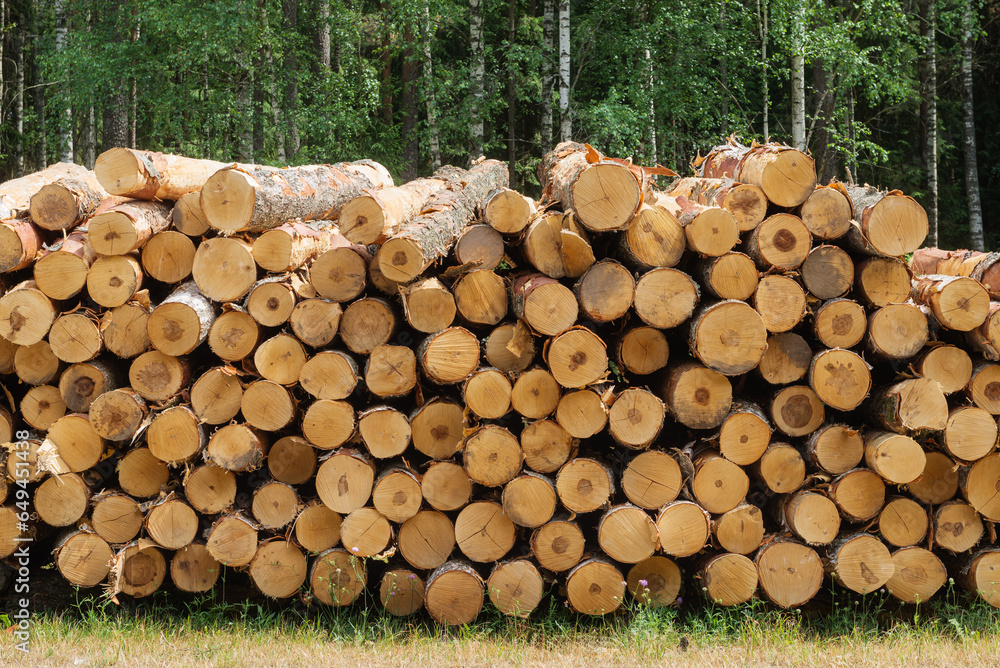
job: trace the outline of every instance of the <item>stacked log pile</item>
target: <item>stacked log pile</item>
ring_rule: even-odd
[[[538,168],[544,192],[538,203],[510,189],[506,164],[489,159],[398,186],[372,161],[288,168],[234,165],[118,148],[101,155],[94,173],[55,168],[0,186],[7,219],[0,223],[0,364],[10,410],[0,407],[0,443],[27,429],[27,446],[9,445],[0,512],[0,556],[9,557],[23,532],[16,519],[27,511],[33,538],[53,537],[56,566],[69,583],[142,598],[169,582],[182,591],[210,591],[225,568],[244,571],[263,594],[342,607],[369,591],[394,615],[426,609],[437,622],[462,625],[475,619],[487,598],[505,614],[527,616],[549,591],[581,614],[609,614],[628,600],[670,606],[685,587],[727,606],[761,595],[785,608],[809,602],[827,575],[856,593],[887,589],[904,602],[928,601],[951,575],[999,607],[1000,557],[993,523],[1000,518],[1000,454],[996,453],[1000,392],[1000,280],[991,278],[997,258],[919,249],[927,231],[926,214],[903,193],[836,183],[818,187],[811,158],[786,146],[728,143],[701,161],[696,174],[658,189],[652,181],[670,170],[641,168],[575,143],[560,144]]]

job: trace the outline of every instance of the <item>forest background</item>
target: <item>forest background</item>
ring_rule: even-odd
[[[93,166],[96,155],[114,146],[127,146],[219,160],[285,165],[373,158],[387,166],[399,182],[432,173],[440,164],[466,165],[481,154],[509,161],[513,188],[538,196],[537,166],[543,154],[562,138],[588,142],[607,154],[663,164],[687,175],[691,159],[734,134],[746,142],[774,140],[811,150],[822,183],[836,178],[900,189],[922,202],[931,220],[930,246],[1000,248],[1000,132],[1000,0],[218,0],[0,0],[0,182],[62,160]]]

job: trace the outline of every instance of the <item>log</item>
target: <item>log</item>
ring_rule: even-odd
[[[404,617],[412,615],[423,607],[425,584],[423,580],[418,574],[411,570],[403,568],[393,568],[384,573],[381,582],[379,591],[380,601],[386,611],[395,616]]]
[[[295,540],[306,551],[313,554],[325,551],[335,546],[339,541],[340,529],[342,521],[340,515],[326,507],[322,502],[315,500],[305,505],[295,520],[294,529]]]
[[[855,270],[854,291],[867,303],[876,307],[904,303],[909,299],[911,287],[911,274],[905,262],[897,258],[881,257],[865,258],[856,263]]]
[[[791,493],[799,489],[805,480],[806,470],[805,462],[799,451],[789,443],[771,443],[761,457],[753,466],[753,472],[758,479],[762,481],[771,492],[778,494]]]
[[[863,307],[855,301],[848,299],[833,299],[824,303],[814,312],[812,331],[818,341],[829,348],[852,348],[862,342],[867,330],[867,320]]]
[[[132,300],[143,285],[144,276],[137,257],[133,255],[105,256],[98,257],[89,268],[86,284],[88,294],[97,304],[109,308],[121,306]],[[157,280],[162,280],[155,276],[151,276]]]
[[[33,500],[33,507],[39,518],[49,526],[64,527],[72,525],[82,518],[88,507],[91,494],[91,490],[83,478],[75,473],[66,473],[60,475],[47,477],[34,491]]]
[[[530,546],[532,554],[543,568],[556,573],[565,572],[578,564],[583,557],[585,545],[583,533],[574,522],[563,519],[556,519],[547,523],[533,532],[530,539]]]
[[[14,372],[14,359],[16,352],[20,347],[4,338],[0,337],[0,375],[7,375]]]
[[[99,536],[89,531],[77,530],[64,537],[56,548],[55,553],[56,565],[61,575],[71,584],[78,587],[93,587],[105,580],[110,570],[109,564],[115,556],[107,542]],[[9,526],[15,526],[12,521]]]
[[[709,368],[728,376],[740,375],[756,367],[766,350],[767,330],[760,314],[744,302],[733,300],[704,304],[692,316],[690,325],[689,346],[693,355]]]
[[[965,341],[972,350],[979,353],[986,359],[993,362],[1000,361],[1000,302],[991,302],[988,315],[981,325],[965,333]]]
[[[399,282],[409,282],[427,269],[433,262],[446,257],[459,235],[474,219],[476,210],[492,190],[507,185],[508,179],[506,164],[493,160],[487,160],[476,165],[465,174],[462,182],[442,190],[425,204],[425,210],[430,212],[414,218],[384,243],[379,258],[379,268],[386,278]]]
[[[356,417],[354,409],[351,404],[345,401],[336,401],[324,399],[319,399],[312,403],[305,412],[302,419],[302,434],[316,447],[325,450],[329,450],[338,448],[349,440],[356,433]]]
[[[608,561],[600,558],[590,558],[584,560],[569,571],[566,577],[566,599],[570,609],[578,613],[597,616],[614,612],[622,605],[627,584],[618,568]]]
[[[319,296],[337,302],[344,302],[352,300],[359,296],[365,288],[367,279],[367,267],[372,258],[364,246],[341,246],[331,248],[318,255],[309,267],[310,281]]]
[[[108,351],[120,358],[129,359],[136,357],[146,351],[151,345],[146,329],[150,309],[145,305],[137,301],[130,301],[120,306],[112,308],[104,313],[101,320],[101,327],[104,343]]]
[[[523,455],[518,439],[505,428],[495,425],[483,425],[470,432],[464,442],[463,461],[467,474],[474,482],[490,488],[504,485],[515,478],[520,471],[523,461]],[[467,553],[473,560],[480,561]]]
[[[699,204],[707,206],[717,206],[730,212],[736,220],[741,233],[752,230],[764,220],[768,204],[765,194],[759,186],[737,182],[730,178],[688,178],[677,180],[666,194],[674,197],[683,196]]]
[[[85,178],[89,172],[86,167],[70,163],[59,162],[44,169],[0,184],[0,220],[7,220],[22,217],[27,217],[30,211],[31,199],[45,186],[64,178],[80,179]]]
[[[892,559],[895,569],[893,577],[886,583],[886,589],[895,597],[904,603],[917,604],[930,600],[948,580],[948,573],[942,561],[931,551],[918,547],[907,547],[892,553]]]
[[[265,431],[278,431],[290,425],[297,415],[297,403],[290,391],[284,386],[269,380],[258,380],[251,383],[246,387],[241,399],[240,409],[246,422],[255,428]]]
[[[118,477],[119,485],[123,491],[131,496],[139,498],[146,498],[159,495],[169,480],[170,475],[167,465],[152,455],[148,448],[141,447],[130,450],[120,461],[118,468]]]
[[[923,472],[926,462],[924,452],[920,445],[909,437],[889,432],[871,432],[864,435],[865,443],[865,461],[869,468],[877,473],[890,483],[897,484],[906,484],[916,479]]]
[[[965,389],[965,393],[978,406],[988,411],[993,415],[1000,415],[1000,365],[984,363],[978,363],[973,369],[970,381]]]
[[[620,264],[612,260],[603,260],[589,268],[573,287],[582,312],[586,317],[595,322],[604,323],[619,319],[627,313],[633,302],[635,295],[635,282],[628,270]]]
[[[295,271],[329,249],[337,247],[350,247],[352,243],[340,234],[337,223],[326,220],[316,220],[305,222],[296,220],[284,224],[263,233],[253,243],[252,254],[256,263],[268,272],[286,272]]]
[[[419,510],[423,500],[419,478],[411,472],[402,468],[395,467],[384,470],[373,486],[372,501],[375,510],[386,519],[392,522],[401,524],[415,515]]]
[[[365,369],[365,379],[368,390],[379,397],[391,397],[404,396],[414,389],[417,383],[416,358],[412,350],[404,346],[378,345],[371,351]],[[351,376],[344,376],[342,382],[349,380]]]
[[[498,232],[507,235],[514,235],[519,234],[527,228],[536,211],[535,203],[532,199],[508,188],[498,188],[487,196],[482,206],[482,217],[485,222]]]
[[[38,252],[44,246],[44,235],[29,219],[0,220],[0,272],[14,272],[28,267],[33,263]]]
[[[122,388],[106,392],[95,399],[90,408],[88,415],[89,420],[94,429],[102,438],[113,441],[123,441],[131,439],[145,419],[148,413],[146,402],[130,388]],[[152,443],[152,429],[146,441]],[[119,543],[127,541],[112,541]]]
[[[535,353],[534,341],[527,326],[519,320],[517,323],[501,325],[493,330],[487,338],[484,346],[484,353],[488,363],[506,373],[512,373],[517,374],[526,369],[534,359]]]
[[[589,329],[578,326],[567,330],[550,339],[544,353],[544,359],[556,381],[564,388],[575,389],[596,383],[606,375],[608,370],[608,359],[606,346],[603,340]]]
[[[1000,577],[996,576],[1000,568],[1000,550],[992,549],[986,549],[973,555],[964,563],[960,572],[959,580],[966,589],[975,593],[987,603],[993,607],[1000,607]]]
[[[574,392],[568,392],[561,398],[556,411],[556,419],[560,427],[573,438],[581,439],[590,437],[600,432],[606,426],[608,410],[601,395],[590,389],[584,389]]]
[[[340,304],[329,300],[317,299],[306,299],[296,304],[289,316],[289,324],[296,337],[305,344],[315,348],[324,346],[331,342],[339,329],[343,311]]]
[[[397,187],[391,186],[367,191],[346,202],[341,210],[339,221],[341,233],[354,244],[373,244],[392,237],[400,228],[425,210],[428,202],[442,189],[456,185],[466,176],[467,171],[451,166],[444,166],[429,178],[415,179]]]
[[[906,547],[916,545],[924,540],[928,532],[929,520],[927,511],[918,503],[908,497],[893,497],[887,502],[879,516],[878,526],[879,533],[886,543],[896,547]]]
[[[915,303],[927,306],[934,317],[945,329],[968,332],[982,326],[990,312],[990,299],[988,293],[981,283],[972,278],[928,275],[914,279],[911,296]]]
[[[555,486],[549,478],[534,472],[524,472],[505,485],[502,495],[502,503],[504,512],[516,526],[536,528],[551,520],[557,506],[557,494]]]
[[[850,411],[858,407],[866,399],[871,388],[871,369],[862,357],[853,351],[842,349],[830,349],[816,353],[809,368],[808,381],[810,386],[821,401],[835,410]]]
[[[828,557],[825,568],[838,583],[855,592],[862,594],[872,593],[887,583],[896,571],[888,549],[876,537],[866,534],[855,534],[838,539],[828,549]]]
[[[199,191],[187,193],[178,198],[174,205],[171,216],[173,228],[179,232],[189,237],[198,238],[206,234],[211,228],[204,216],[201,208]]]
[[[471,480],[463,467],[449,460],[431,462],[421,480],[421,494],[431,507],[440,511],[450,511],[457,510],[463,507],[469,502],[472,492]]]
[[[91,521],[95,532],[106,541],[111,544],[121,544],[126,543],[134,539],[142,528],[143,522],[143,516],[138,503],[127,495],[120,492],[107,491],[94,498],[91,514]]]
[[[444,564],[455,548],[455,528],[450,519],[441,512],[424,510],[417,513],[402,525],[399,532],[398,545],[400,553],[411,566],[422,570],[436,568]]]
[[[305,581],[307,573],[307,557],[292,543],[282,538],[274,538],[261,543],[248,566],[249,575],[255,587],[269,598],[287,598],[299,591]]]
[[[184,477],[184,491],[187,501],[200,513],[207,515],[215,515],[232,507],[237,493],[237,483],[234,473],[226,469],[212,465],[206,464],[193,469]],[[256,543],[256,533],[252,539]]]
[[[359,560],[342,548],[334,548],[319,554],[314,560],[308,574],[309,589],[316,600],[325,605],[340,607],[350,605],[364,592],[367,581],[367,569],[364,561]]]
[[[543,212],[536,216],[521,240],[521,249],[528,262],[538,271],[552,278],[578,278],[595,262],[595,256],[586,232],[575,220],[571,213],[564,215],[559,212]]]
[[[540,419],[551,415],[556,409],[560,400],[560,387],[553,375],[542,367],[535,367],[520,374],[512,388],[510,396],[511,407],[519,414],[530,419]]]
[[[828,494],[837,505],[843,517],[852,522],[866,522],[876,517],[883,507],[885,498],[885,484],[877,474],[869,469],[859,468],[847,472],[838,477],[831,483]]]
[[[775,143],[761,145],[743,146],[731,139],[727,144],[714,148],[700,164],[700,176],[704,178],[732,178],[739,182],[759,186],[770,201],[779,206],[794,207],[804,202],[816,187],[816,172],[813,160],[798,150]]]
[[[804,317],[807,309],[805,292],[801,285],[790,276],[772,274],[761,278],[754,293],[753,302],[754,309],[758,312],[767,330],[772,333],[781,333],[790,331],[800,323]]]
[[[987,253],[968,250],[957,250],[949,251],[937,248],[920,248],[915,251],[909,263],[909,267],[915,275],[932,275],[967,276],[980,281],[990,294],[991,298],[1000,298],[1000,277],[997,265],[1000,255],[993,253]]]
[[[193,541],[197,533],[199,522],[198,517],[194,510],[181,499],[168,496],[165,500],[156,502],[154,506],[147,512],[145,519],[145,527],[150,537],[159,545],[167,549],[180,549]]]
[[[806,288],[811,294],[820,299],[827,300],[841,297],[851,289],[855,275],[854,264],[849,254],[837,246],[827,245],[819,245],[811,249],[799,269]]]
[[[138,599],[151,595],[161,587],[167,571],[166,561],[161,551],[147,540],[140,540],[129,544],[117,552],[112,559],[108,587],[111,592],[121,592]]]
[[[806,452],[810,462],[820,469],[828,473],[836,475],[842,474],[856,467],[861,461],[864,455],[864,441],[859,430],[853,428],[843,424],[827,424],[820,427],[810,435],[806,447]]]
[[[58,463],[53,463],[52,468],[55,473],[73,472],[80,473],[96,465],[104,453],[104,444],[99,434],[93,429],[86,414],[78,413],[72,413],[60,418],[51,426],[47,435],[47,439],[55,449],[51,454],[58,458]]]
[[[245,424],[227,424],[212,434],[204,451],[203,456],[207,462],[234,472],[254,471],[261,466],[269,445],[269,437]]]
[[[359,355],[370,355],[377,346],[388,343],[397,325],[395,310],[384,300],[366,297],[355,301],[346,308],[340,319],[339,332],[342,340],[350,351]]]
[[[66,414],[66,406],[57,388],[51,385],[39,385],[28,390],[20,404],[20,413],[25,422],[30,426],[41,431],[47,431],[55,421]]]
[[[679,222],[684,231],[687,247],[700,255],[714,257],[730,252],[739,241],[739,228],[735,218],[731,213],[719,207],[701,205],[682,196],[672,197],[660,194],[656,197],[655,204],[664,208]]]
[[[107,391],[114,389],[120,385],[119,370],[111,365],[107,359],[96,359],[92,361],[75,364],[67,368],[60,377],[59,384],[60,393],[69,410],[77,412],[84,412],[89,410],[94,400]]]
[[[461,383],[478,367],[479,353],[479,345],[476,336],[463,327],[450,327],[438,333],[430,335],[417,348],[417,358],[427,379],[440,385]]]
[[[801,218],[815,238],[826,240],[838,239],[846,234],[850,227],[853,216],[853,210],[851,201],[843,184],[834,182],[828,185],[818,185],[815,189],[798,208],[796,212]]]
[[[477,572],[466,563],[461,561],[449,561],[436,569],[428,576],[424,597],[424,606],[434,621],[445,626],[459,626],[471,623],[480,613],[484,598],[484,584]]]
[[[222,302],[236,301],[243,297],[257,281],[257,266],[253,259],[251,245],[243,240],[234,238],[212,238],[203,241],[198,245],[193,262],[191,275],[204,295],[213,301]]]
[[[707,512],[721,514],[733,509],[743,501],[749,489],[749,479],[742,468],[720,456],[713,450],[706,450],[694,456],[694,474],[691,480],[691,491],[699,505]]]
[[[298,436],[285,436],[274,443],[269,450],[267,457],[268,471],[275,480],[290,485],[301,485],[312,478],[316,470],[317,464],[316,451],[305,438]],[[310,552],[322,551],[309,549]]]
[[[179,590],[192,593],[198,593],[212,591],[222,571],[221,565],[212,556],[204,543],[192,543],[177,551],[171,559],[170,566],[171,580]]]
[[[222,313],[217,316],[209,331],[208,341],[209,347],[214,355],[224,361],[233,362],[241,360],[251,356],[257,345],[260,334],[260,329],[257,323],[250,314],[238,307],[227,305],[222,308]]]
[[[405,316],[411,327],[423,333],[432,334],[451,326],[457,313],[455,298],[450,290],[436,278],[431,277],[418,280],[400,289],[400,293],[403,303]]]
[[[692,501],[675,501],[663,507],[658,513],[656,523],[659,534],[660,548],[663,553],[675,557],[687,557],[695,554],[706,546],[711,534],[711,517],[702,507]]]
[[[765,382],[774,385],[780,385],[798,382],[805,377],[812,359],[813,353],[807,341],[799,334],[788,332],[776,334],[768,338],[766,350],[758,366],[758,371]]]
[[[847,187],[847,193],[851,201],[857,225],[848,231],[849,240],[855,247],[869,249],[875,253],[892,257],[900,257],[919,248],[927,236],[928,224],[926,212],[916,201],[896,190],[885,192],[869,185]],[[850,240],[852,234],[856,235],[856,240]]]
[[[516,527],[504,513],[501,504],[487,501],[470,503],[460,511],[455,522],[455,535],[458,548],[469,559],[478,563],[486,563],[499,560],[513,548],[516,537]]]
[[[374,467],[366,457],[357,451],[341,448],[321,464],[316,475],[316,492],[325,505],[335,512],[345,515],[363,507],[370,497],[374,482]]]
[[[978,460],[970,467],[960,473],[960,487],[962,494],[981,516],[991,522],[997,521],[1000,516],[1000,501],[997,497],[997,487],[1000,474],[1000,454],[993,453]]]
[[[680,261],[687,246],[686,236],[680,222],[662,205],[643,203],[624,232],[619,235],[618,255],[625,264],[636,270],[645,271],[659,267],[673,267]]]
[[[279,327],[285,324],[290,317],[296,304],[296,297],[293,287],[284,279],[275,277],[261,280],[253,286],[247,296],[245,306],[248,313],[263,327]]]
[[[498,324],[507,314],[507,288],[502,278],[489,269],[479,269],[464,274],[453,284],[452,289],[458,313],[464,321],[473,326],[490,326]]]
[[[823,563],[816,551],[810,547],[789,539],[778,539],[763,546],[758,552],[754,560],[759,575],[760,585],[766,597],[778,606],[786,609],[799,607],[814,597],[822,584],[824,572]]]
[[[572,210],[582,225],[590,230],[599,232],[624,229],[640,206],[647,179],[643,170],[621,161],[606,159],[587,145],[567,141],[561,143],[544,156],[538,168],[538,175],[542,188],[542,205],[560,202],[564,211]]]
[[[812,244],[812,237],[807,227],[797,216],[785,213],[778,213],[768,217],[746,237],[746,252],[761,270],[771,270],[788,271],[800,267],[809,255]]]
[[[574,437],[558,423],[551,420],[538,420],[525,426],[521,433],[520,441],[525,460],[525,465],[538,473],[552,473],[559,469],[564,463],[577,454],[580,439]]]
[[[889,304],[869,314],[866,346],[869,351],[883,359],[907,359],[916,355],[929,340],[927,317],[918,307],[912,304]]]
[[[96,251],[89,241],[87,228],[81,227],[73,231],[63,240],[45,248],[35,262],[33,276],[38,290],[53,300],[64,300],[73,297],[85,287],[88,273],[91,265],[96,258]]]
[[[432,459],[446,459],[454,455],[459,449],[464,436],[464,431],[468,426],[468,419],[465,415],[462,407],[457,404],[439,397],[430,399],[410,415],[413,445],[417,450]]]
[[[638,375],[649,375],[665,367],[669,360],[669,345],[665,335],[658,329],[646,326],[631,328],[617,339],[614,351],[614,357],[616,362],[620,367]]]
[[[520,277],[514,281],[510,291],[511,307],[514,316],[525,323],[537,334],[548,336],[554,336],[574,325],[578,315],[578,302],[572,291],[554,279],[540,274],[529,274]]]
[[[785,497],[781,504],[780,518],[783,526],[808,545],[827,545],[837,537],[841,524],[840,516],[836,504],[824,494],[812,491],[800,491]]]
[[[377,406],[364,410],[358,417],[358,432],[369,453],[375,458],[382,459],[398,456],[403,454],[409,445],[411,437],[411,427],[406,415],[388,406]]]
[[[636,564],[652,556],[659,542],[657,526],[644,509],[628,504],[623,504],[610,507],[602,516],[597,525],[598,542],[603,552],[616,561],[629,564]]]
[[[254,353],[253,359],[255,368],[261,377],[283,385],[292,385],[298,381],[301,369],[307,358],[306,351],[300,342],[294,337],[288,334],[281,333],[261,343]]]
[[[154,348],[167,355],[178,356],[189,354],[207,340],[210,329],[216,320],[216,311],[209,298],[204,295],[195,281],[188,281],[177,288],[151,312],[147,321],[147,333]]]
[[[13,358],[13,369],[19,380],[30,385],[42,385],[52,382],[60,376],[63,370],[62,361],[55,355],[48,341],[43,340],[34,344],[18,346]]]
[[[814,391],[808,387],[799,385],[786,387],[776,392],[771,403],[771,418],[777,429],[789,436],[796,437],[807,436],[820,427],[825,419],[825,410],[824,405]]]
[[[727,377],[696,362],[686,361],[669,368],[662,386],[662,395],[670,413],[674,419],[691,429],[711,429],[720,425],[729,413],[732,405],[732,385]]]
[[[373,557],[385,551],[392,539],[392,529],[387,519],[373,507],[364,507],[353,511],[343,518],[341,529],[341,541],[344,547],[359,559]]]
[[[754,293],[759,283],[759,273],[753,261],[745,254],[733,251],[717,257],[700,258],[697,262],[694,272],[700,286],[710,294],[721,299],[748,300]]]
[[[544,581],[536,566],[528,559],[522,558],[499,563],[494,568],[487,582],[491,602],[504,615],[525,618],[539,605],[544,593]]]
[[[770,442],[773,429],[771,423],[758,405],[748,402],[738,401],[733,403],[731,410],[722,422],[718,437],[719,451],[727,459],[741,466],[747,466],[757,462],[766,450]]]
[[[614,491],[614,481],[612,472],[599,460],[587,458],[574,458],[560,468],[556,480],[556,486],[560,501],[565,508],[575,513],[587,513],[598,509],[606,503]]]
[[[658,436],[662,428],[666,411],[662,400],[651,392],[643,388],[631,387],[619,393],[611,404],[608,414],[608,425],[611,436],[619,443],[627,448],[639,450],[648,448]]]
[[[942,452],[928,451],[925,456],[926,462],[924,470],[918,478],[907,486],[909,493],[921,502],[931,505],[938,505],[953,498],[957,492],[959,483],[959,477],[953,460]]]
[[[702,581],[705,596],[715,604],[728,607],[745,603],[753,597],[757,589],[758,583],[757,566],[748,558],[740,554],[719,554],[708,558],[702,565],[697,575]]]
[[[147,200],[176,200],[185,194],[201,190],[206,181],[212,174],[226,166],[225,164],[209,160],[200,160],[177,155],[123,148],[112,148],[99,155],[94,166],[94,172],[101,184],[109,193]]]
[[[996,447],[998,437],[997,420],[987,411],[974,406],[960,406],[950,411],[945,429],[937,435],[936,442],[945,452],[955,459],[968,462],[974,462],[984,457]]]
[[[152,236],[166,230],[171,225],[171,207],[163,202],[155,201],[129,201],[114,206],[96,214],[88,221],[88,238],[95,251],[103,255],[122,255],[138,250],[144,246]]]
[[[923,378],[902,381],[874,392],[867,407],[876,423],[899,434],[924,430],[940,431],[946,428],[948,419],[948,407],[946,398],[939,385],[935,380]]]
[[[669,268],[656,268],[642,275],[636,283],[634,305],[635,312],[645,324],[661,329],[676,327],[690,318],[700,297],[700,293],[697,283],[687,274],[678,270]]]
[[[747,503],[743,503],[714,519],[712,523],[712,532],[717,543],[727,552],[743,555],[750,554],[757,550],[764,538],[765,530],[763,513],[758,507]]]
[[[475,224],[465,228],[459,235],[454,244],[454,255],[457,266],[475,266],[484,270],[493,270],[499,267],[505,256],[505,247],[502,235],[487,224]]]
[[[933,539],[936,546],[955,553],[964,552],[973,548],[981,539],[985,531],[980,515],[973,506],[959,500],[950,500],[934,509],[932,523]]]
[[[480,368],[465,382],[462,394],[467,407],[480,418],[491,419],[499,419],[511,410],[511,384],[507,377],[496,368]]]

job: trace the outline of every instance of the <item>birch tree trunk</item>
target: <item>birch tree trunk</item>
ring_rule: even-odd
[[[16,64],[15,87],[15,104],[14,108],[15,122],[15,177],[22,177],[25,173],[23,137],[24,125],[24,31],[18,29],[14,34],[14,45]]]
[[[570,33],[570,0],[560,0],[559,11],[559,103],[561,124],[560,133],[561,141],[572,141],[572,120],[570,104],[570,58],[571,54]]]
[[[805,126],[805,101],[804,78],[805,22],[803,0],[795,0],[792,6],[791,27],[791,47],[792,51],[791,64],[791,122],[792,146],[802,151],[806,151]]]
[[[483,31],[482,0],[469,0],[470,20],[470,44],[472,60],[471,69],[471,93],[472,99],[470,129],[471,138],[470,161],[476,160],[483,155],[484,127],[482,108],[484,96],[484,71],[485,67],[484,58]]]
[[[541,146],[544,152],[548,152],[551,147],[553,116],[552,91],[553,87],[552,58],[555,27],[555,10],[556,0],[544,0],[543,11],[543,33],[541,69],[542,89]]]
[[[921,113],[924,130],[924,161],[927,183],[926,209],[928,217],[928,235],[926,244],[933,247],[938,246],[938,219],[937,136],[937,108],[936,99],[937,87],[936,64],[936,0],[925,0],[921,5],[924,44],[923,49],[921,91],[922,102]]]
[[[973,27],[974,18],[970,2],[964,2],[963,6],[962,25],[962,48],[961,71],[965,175],[969,222],[970,242],[972,249],[984,251],[984,238],[977,163],[974,117],[972,64],[974,40]]]
[[[760,53],[761,55],[761,88],[763,97],[762,108],[762,122],[763,138],[765,143],[770,142],[769,131],[769,97],[767,63],[767,50],[768,28],[767,0],[761,0],[757,0],[757,12],[758,26],[761,43]]]

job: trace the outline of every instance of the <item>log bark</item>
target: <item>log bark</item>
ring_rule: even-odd
[[[31,265],[35,260],[37,254],[44,244],[44,234],[29,218],[0,221],[0,272],[12,272],[21,270]]]
[[[966,276],[980,281],[994,299],[1000,299],[1000,253],[986,253],[970,250],[956,250],[952,251],[936,248],[919,248],[913,254],[909,266],[915,275],[933,275]]]

